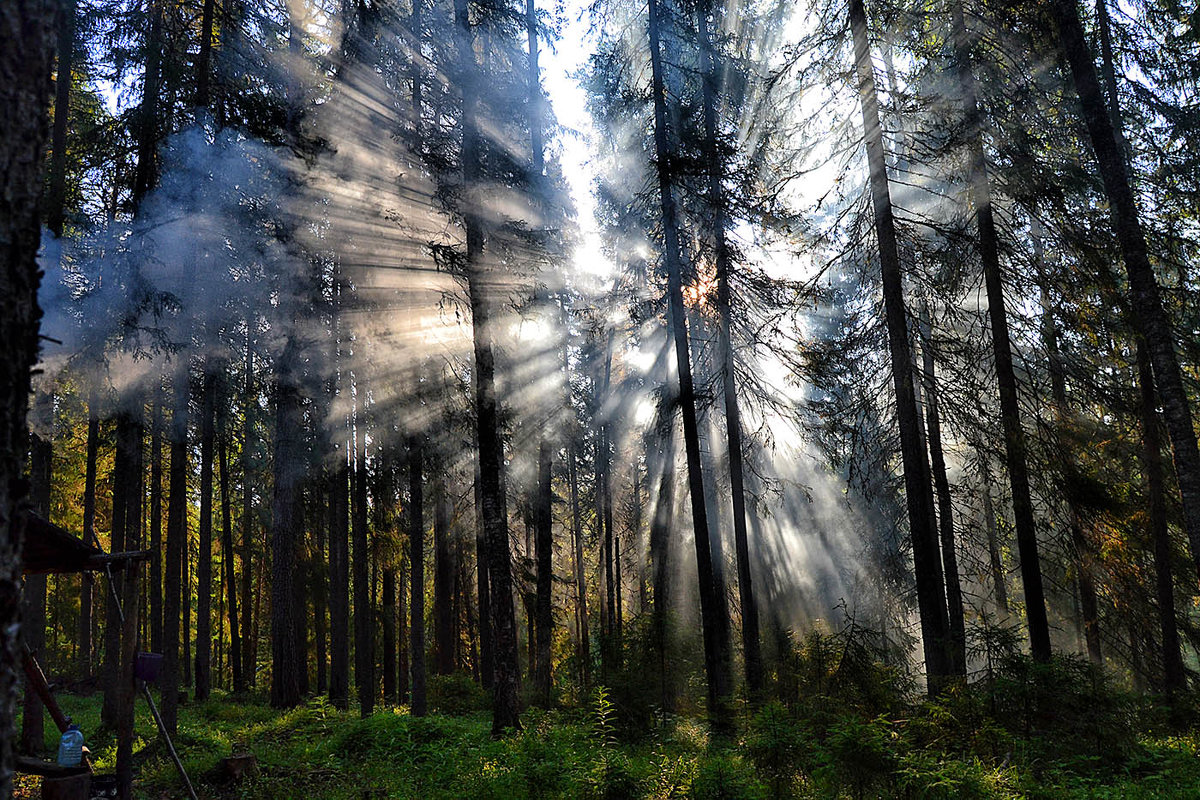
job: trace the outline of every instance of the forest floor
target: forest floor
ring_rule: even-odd
[[[827,728],[819,743],[806,737],[780,705],[766,710],[725,739],[713,739],[698,719],[672,716],[630,739],[620,732],[617,712],[607,695],[583,709],[524,713],[524,732],[497,740],[490,736],[490,717],[474,697],[452,713],[413,718],[405,708],[383,710],[364,720],[318,699],[288,712],[275,711],[260,700],[223,697],[181,707],[177,745],[201,798],[354,798],[474,798],[693,798],[742,800],[784,797],[1043,798],[1200,798],[1200,733],[1132,733],[1120,756],[1090,754],[1086,744],[1065,755],[1058,742],[1034,737],[1005,737],[1000,726],[978,725],[964,743],[961,723],[944,718],[945,707],[916,708],[904,718],[844,718]],[[144,798],[185,797],[143,701],[138,703],[138,796]],[[62,708],[84,729],[100,772],[112,770],[115,751],[112,741],[97,735],[101,695],[61,695]],[[217,778],[220,759],[238,753],[254,753],[257,771],[233,784]],[[15,797],[37,798],[36,782],[22,777]],[[47,721],[47,751],[58,741]],[[1098,748],[1108,732],[1096,731]]]

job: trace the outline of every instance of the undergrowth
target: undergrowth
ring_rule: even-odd
[[[883,798],[964,800],[1001,798],[1188,798],[1200,796],[1200,738],[1191,726],[1180,725],[1182,700],[1170,707],[1120,690],[1103,671],[1070,657],[1040,665],[1012,650],[994,653],[970,683],[951,686],[934,700],[920,698],[903,671],[890,664],[859,630],[794,640],[778,655],[765,695],[738,709],[732,735],[712,736],[701,718],[687,710],[629,712],[629,671],[618,673],[619,687],[596,686],[575,708],[525,711],[522,732],[502,739],[491,738],[486,696],[466,678],[439,679],[431,685],[431,716],[414,719],[404,708],[383,710],[364,720],[319,698],[284,713],[268,708],[261,700],[220,696],[180,708],[178,746],[186,766],[204,798],[460,798],[508,800],[555,798],[602,800],[689,798],[696,800],[787,800],[791,798]],[[138,705],[138,794],[146,798],[181,797],[178,780],[143,703]],[[114,749],[98,731],[100,698],[63,695],[61,704],[82,727],[101,771],[113,768]],[[217,768],[221,759],[235,753],[254,753],[258,769],[237,783],[225,785]],[[15,796],[36,797],[36,787],[27,779]],[[56,741],[48,730],[47,752]]]

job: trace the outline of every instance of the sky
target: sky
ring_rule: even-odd
[[[578,216],[580,242],[575,254],[575,267],[579,272],[605,278],[614,272],[611,264],[601,256],[601,244],[595,221],[592,187],[596,174],[590,158],[597,132],[586,109],[586,92],[572,76],[585,66],[593,49],[594,39],[586,13],[587,3],[583,0],[567,0],[561,16],[561,35],[540,58],[543,74],[543,86],[562,131],[560,135],[563,172],[569,183]]]

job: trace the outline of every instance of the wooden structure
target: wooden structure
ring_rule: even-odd
[[[106,574],[121,624],[121,642],[117,682],[117,709],[115,731],[118,742],[116,767],[119,798],[132,798],[134,704],[137,687],[134,670],[137,641],[137,565],[151,557],[149,550],[110,554],[72,535],[65,530],[32,513],[23,516],[22,558],[24,574],[61,574],[101,571]],[[79,768],[65,768],[35,759],[22,759],[16,765],[19,770],[44,776],[43,798],[85,799],[90,796],[91,766],[86,762]],[[56,703],[34,654],[26,648],[22,660],[29,685],[40,697],[60,732],[65,732],[71,721]],[[119,589],[113,576],[114,572],[123,573]]]

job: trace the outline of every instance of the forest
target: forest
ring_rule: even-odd
[[[105,774],[120,798],[1184,798],[1200,796],[1200,15],[1196,0],[288,0],[7,0],[0,4],[0,370],[0,797],[60,797],[30,771],[55,758],[67,717],[83,730],[93,797]]]

